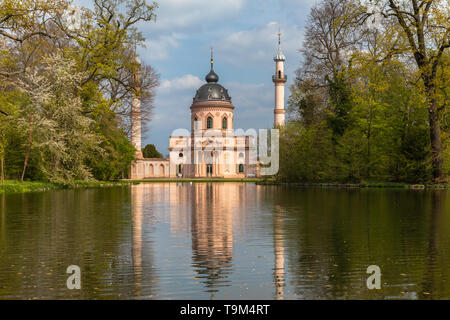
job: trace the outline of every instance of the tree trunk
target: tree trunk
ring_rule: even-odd
[[[23,182],[28,162],[30,152],[31,148],[32,140],[33,122],[33,117],[30,118],[29,129],[29,133],[28,137],[27,146],[25,157],[23,170],[21,178],[21,182]]]
[[[445,175],[443,167],[442,148],[441,138],[440,125],[438,110],[436,100],[436,90],[435,86],[429,83],[425,83],[425,87],[427,96],[428,108],[429,120],[430,132],[430,136],[432,151],[432,158],[433,176],[434,182],[438,183],[443,181],[445,179]]]
[[[0,160],[0,167],[1,183],[3,187],[4,184],[4,156],[3,154]]]

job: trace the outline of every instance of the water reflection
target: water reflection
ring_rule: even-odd
[[[439,239],[441,235],[441,224],[443,223],[445,191],[436,191],[431,194],[431,204],[428,241],[425,266],[423,284],[424,292],[428,293],[431,299],[438,289],[442,285],[442,281],[448,281],[447,274],[444,276],[437,271],[439,260],[439,250],[440,243]]]
[[[279,300],[283,299],[284,276],[285,272],[284,266],[285,262],[284,257],[284,243],[283,222],[283,218],[282,211],[280,206],[276,206],[274,212],[274,221],[273,225],[274,231],[274,252],[275,260],[274,275],[275,289],[276,287],[275,299]]]
[[[136,188],[136,186],[132,186],[131,192],[132,194],[132,248],[133,266],[133,270],[135,289],[135,296],[142,296],[141,288],[142,282],[142,238],[143,208],[144,202],[143,204],[144,188]]]
[[[450,298],[450,193],[446,191],[375,190],[349,190],[259,186],[242,183],[150,183],[127,187],[6,195],[0,195],[0,298],[46,299],[51,298],[82,299],[224,299],[437,299]],[[67,265],[78,264],[82,271],[82,291],[70,291],[65,287]],[[366,267],[373,264],[380,265],[382,272],[382,290],[371,291],[366,288]]]
[[[207,292],[213,293],[218,291],[216,287],[229,286],[230,282],[227,278],[232,271],[233,237],[232,211],[231,210],[232,203],[230,199],[237,195],[222,193],[223,186],[215,184],[204,184],[200,185],[196,184],[193,188],[192,193],[193,197],[191,214],[192,254],[192,264],[199,277],[207,288]]]

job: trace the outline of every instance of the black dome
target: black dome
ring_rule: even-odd
[[[213,60],[211,56],[211,71],[206,75],[205,79],[207,83],[202,86],[198,89],[194,98],[193,97],[194,102],[207,101],[224,101],[231,102],[231,98],[228,93],[228,90],[224,88],[224,87],[217,83],[220,77],[214,72],[213,65]]]
[[[198,89],[194,98],[194,102],[205,101],[224,101],[231,102],[231,98],[228,93],[228,92],[229,91],[219,84],[215,83],[207,83],[202,86]]]
[[[211,70],[207,75],[205,78],[205,80],[209,83],[217,83],[219,81],[219,77],[218,76],[214,71],[215,70]]]

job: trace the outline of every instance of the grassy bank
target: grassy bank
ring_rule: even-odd
[[[350,183],[341,183],[333,182],[325,183],[303,182],[283,182],[273,179],[269,179],[267,180],[263,180],[257,183],[259,185],[275,185],[292,186],[315,187],[324,187],[347,188],[396,188],[419,189],[450,189],[450,184],[414,184],[395,182],[372,182]]]
[[[29,181],[21,182],[14,180],[6,180],[3,186],[0,183],[0,194],[7,193],[16,193],[35,192],[75,188],[90,188],[109,187],[145,183],[151,183],[162,182],[166,183],[181,182],[203,183],[208,182],[246,182],[255,183],[259,185],[273,185],[288,186],[315,187],[354,188],[396,188],[419,189],[450,189],[450,184],[445,184],[433,185],[429,184],[425,185],[417,184],[398,183],[388,182],[363,182],[358,184],[352,183],[316,183],[294,182],[281,182],[274,179],[267,179],[263,180],[259,179],[150,179],[148,180],[126,180],[110,182],[108,181],[77,181],[73,184],[69,185],[59,184],[47,182],[39,182]]]
[[[140,182],[128,181],[119,181],[115,182],[99,181],[77,181],[73,184],[69,185],[52,183],[48,182],[31,181],[27,181],[21,182],[14,180],[6,180],[2,186],[0,183],[0,194],[5,193],[17,193],[34,192],[55,190],[73,188],[90,188],[107,187],[125,185],[133,184],[137,184]]]
[[[262,180],[258,179],[152,179],[150,180],[124,180],[111,182],[107,181],[77,181],[73,184],[59,184],[47,182],[29,181],[20,182],[16,180],[5,180],[3,187],[0,183],[0,194],[5,193],[17,193],[34,192],[56,190],[74,188],[91,188],[108,187],[134,184],[138,184],[142,182],[148,183],[161,182],[193,182],[197,183],[202,182],[258,182]]]

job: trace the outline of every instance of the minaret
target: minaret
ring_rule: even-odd
[[[285,122],[285,101],[284,103],[285,95],[285,85],[287,78],[284,73],[284,67],[285,57],[281,50],[281,31],[278,34],[278,50],[274,60],[276,63],[276,72],[272,79],[275,85],[275,98],[274,121],[274,126],[284,126]]]
[[[133,67],[135,68],[133,71],[133,88],[132,92],[131,113],[131,139],[132,145],[136,148],[135,157],[137,159],[143,159],[143,156],[141,146],[141,109],[140,92],[141,88],[140,75],[140,62],[138,57],[136,56]]]

